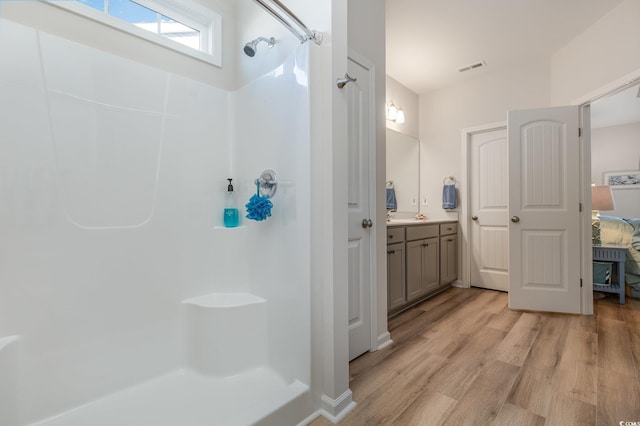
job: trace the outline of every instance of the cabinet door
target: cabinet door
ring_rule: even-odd
[[[424,241],[422,267],[423,271],[422,282],[423,294],[431,293],[439,288],[440,281],[439,266],[440,251],[439,248],[439,238],[431,238]]]
[[[439,261],[438,238],[431,238],[424,240],[412,241],[407,243],[407,268],[406,272],[407,282],[407,300],[411,301],[428,294],[438,289],[439,285],[439,276],[438,271]]]
[[[406,274],[407,300],[410,301],[420,296],[422,288],[422,258],[423,240],[407,242],[406,247]]]
[[[407,298],[405,280],[405,256],[404,243],[399,243],[395,244],[391,244],[387,246],[387,279],[388,301],[388,310],[389,312],[406,304]]]
[[[457,279],[457,271],[458,267],[457,262],[457,234],[445,236],[440,238],[440,261],[441,285],[449,284]]]

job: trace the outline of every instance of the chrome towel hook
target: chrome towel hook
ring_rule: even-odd
[[[357,81],[357,78],[353,78],[346,73],[345,73],[343,78],[337,78],[336,83],[337,87],[340,89],[344,88],[347,83]]]

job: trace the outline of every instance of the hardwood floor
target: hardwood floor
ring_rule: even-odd
[[[488,290],[453,288],[389,320],[389,328],[394,344],[386,349],[365,354],[350,363],[350,387],[358,406],[339,424],[344,425],[575,425],[618,425],[622,422],[640,422],[640,300],[628,298],[626,305],[619,305],[616,295],[594,301],[595,316],[584,316],[510,311],[507,307],[507,294]],[[312,422],[313,426],[330,425],[326,419],[320,418]]]

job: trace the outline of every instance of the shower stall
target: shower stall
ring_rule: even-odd
[[[234,90],[218,88],[0,17],[0,143],[0,425],[118,426],[294,424],[313,413],[310,393],[311,371],[311,149],[309,79],[309,42],[296,47],[273,69]],[[238,228],[223,227],[224,194],[228,178],[232,178],[242,207],[256,191],[256,179],[264,169],[274,169],[279,180],[271,217],[261,223],[243,219]],[[245,40],[237,40],[239,53]]]

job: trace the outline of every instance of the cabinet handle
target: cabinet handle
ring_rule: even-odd
[[[393,235],[388,235],[389,240],[390,239],[393,239]]]
[[[451,238],[446,240],[449,242],[451,242],[455,240]]]
[[[429,245],[427,243],[423,243],[422,246],[424,247]]]
[[[395,250],[389,250],[388,249],[387,254],[395,254]]]

